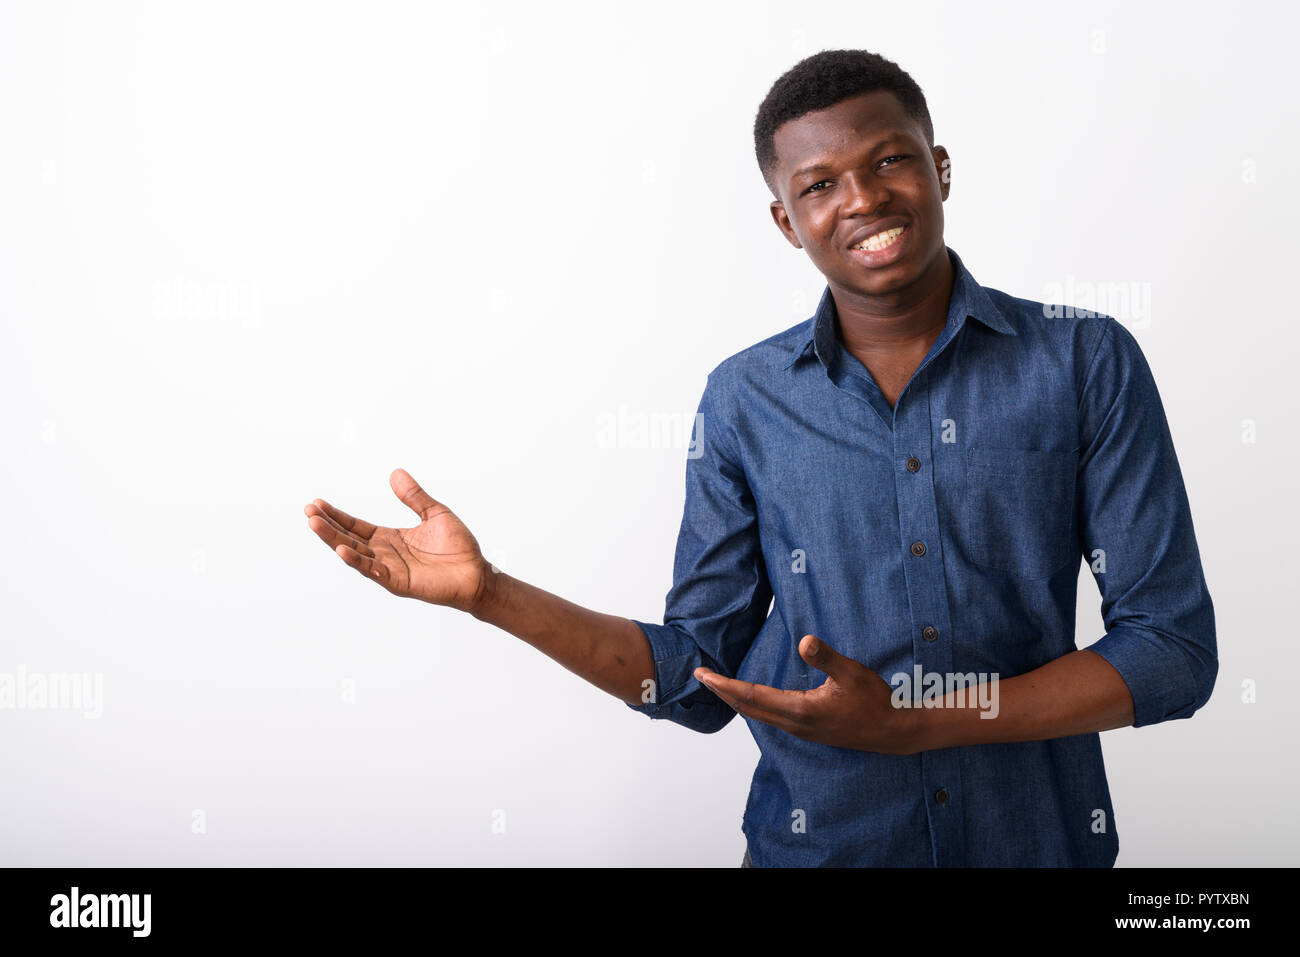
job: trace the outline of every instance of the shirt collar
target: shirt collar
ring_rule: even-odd
[[[948,326],[959,326],[969,317],[998,332],[1013,336],[1017,335],[1015,328],[994,304],[983,287],[979,285],[956,253],[950,247],[946,247],[954,270],[954,281],[945,333]],[[829,284],[822,295],[816,312],[781,367],[787,368],[810,351],[817,355],[825,365],[829,366],[837,355],[836,310]]]

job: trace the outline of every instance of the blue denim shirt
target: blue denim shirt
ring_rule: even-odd
[[[1075,650],[1076,590],[1082,558],[1098,582],[1105,633],[1087,645],[1116,668],[1133,696],[1136,728],[1190,715],[1209,699],[1217,672],[1215,623],[1178,461],[1152,373],[1132,333],[1108,315],[1071,315],[979,285],[950,248],[955,277],[946,324],[892,408],[864,366],[843,347],[829,286],[812,318],[723,360],[707,377],[686,469],[686,498],[663,625],[638,621],[655,659],[654,700],[633,709],[707,734],[721,729],[736,713],[692,677],[696,667],[784,689],[814,689],[827,677],[801,660],[797,643],[810,632],[895,684],[898,673],[1018,676]],[[755,866],[1112,866],[1118,840],[1098,733],[891,755],[810,743],[759,721],[746,719],[760,750],[742,825]]]

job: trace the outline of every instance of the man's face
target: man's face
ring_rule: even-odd
[[[949,192],[947,151],[939,145],[931,149],[919,122],[910,118],[892,92],[880,91],[858,96],[780,125],[774,136],[777,164],[774,176],[780,199],[772,203],[772,216],[791,244],[804,250],[832,287],[868,296],[883,296],[900,291],[917,281],[944,251],[942,204]],[[850,248],[873,236],[869,249]],[[892,239],[888,230],[903,229]]]

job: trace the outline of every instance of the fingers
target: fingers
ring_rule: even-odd
[[[716,695],[739,714],[745,717],[765,723],[798,737],[804,737],[806,732],[804,726],[781,714],[759,708],[727,693],[719,688],[712,686],[712,677],[707,681],[701,680]]]
[[[363,575],[383,584],[387,581],[387,569],[373,558],[363,555],[347,545],[341,544],[334,549],[343,561]]]
[[[389,570],[375,558],[375,554],[369,546],[350,536],[313,504],[306,507],[309,527],[347,564],[363,575],[387,586],[389,579]]]
[[[368,541],[375,533],[377,527],[363,520],[354,517],[323,500],[318,498],[312,504],[321,512],[354,537],[362,541]]]
[[[437,510],[445,508],[420,487],[418,483],[404,469],[397,469],[390,475],[390,484],[397,497],[423,519],[427,519]]]
[[[330,547],[336,549],[340,546],[345,546],[364,557],[373,558],[375,553],[368,545],[351,536],[330,519],[316,511],[308,511],[308,526]],[[314,506],[308,506],[307,510],[311,510]]]
[[[807,695],[803,692],[788,691],[725,677],[707,669],[697,669],[696,678],[740,713],[791,732],[804,727],[807,721]]]

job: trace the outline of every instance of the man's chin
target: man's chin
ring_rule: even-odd
[[[868,269],[858,268],[850,271],[842,278],[841,285],[863,296],[876,297],[891,295],[912,285],[919,277],[921,271],[917,270],[914,265],[904,260],[886,267]]]
[[[864,267],[856,262],[841,274],[840,285],[866,296],[884,296],[897,293],[920,281],[927,273],[936,259],[913,252],[907,256],[886,266],[876,267]],[[946,250],[940,246],[940,254],[946,255]]]

